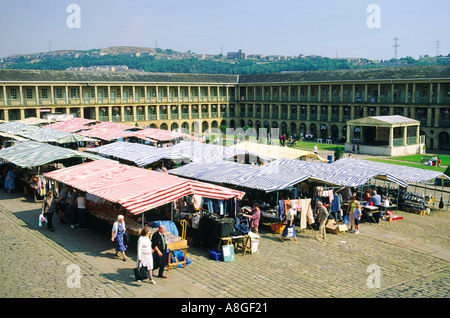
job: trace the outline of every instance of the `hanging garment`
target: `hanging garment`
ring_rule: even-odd
[[[330,204],[331,204],[334,198],[334,196],[333,189],[332,189],[328,191],[328,195]]]
[[[292,208],[295,212],[296,210],[296,214],[298,214],[299,210],[300,212],[301,207],[299,203],[299,200],[291,200]]]
[[[306,211],[307,221],[309,224],[313,224],[315,223],[312,210],[311,205],[312,200],[310,199],[305,199],[307,200],[306,207]],[[303,211],[303,207],[302,205],[302,209]]]
[[[279,202],[279,207],[278,216],[280,220],[280,221],[284,221],[285,217],[285,207],[284,202],[285,201],[281,200]]]
[[[330,211],[336,213],[334,212],[339,212],[339,211],[341,208],[341,202],[338,196],[339,195],[334,194],[334,197],[332,201],[331,202]]]
[[[311,224],[315,222],[314,221],[312,214],[311,205],[311,199],[301,199],[300,202],[300,228],[302,229],[307,228],[307,223]]]

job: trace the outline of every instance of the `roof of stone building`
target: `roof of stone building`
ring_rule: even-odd
[[[265,74],[252,74],[239,76],[239,84],[277,83],[320,82],[364,81],[379,80],[397,80],[419,79],[446,78],[450,79],[450,65],[438,65],[434,66],[418,66],[402,67],[382,68],[362,69],[318,71],[289,72]]]
[[[10,70],[4,69],[0,71],[0,81],[38,82],[78,82],[82,83],[95,82],[137,82],[160,83],[199,83],[230,84],[237,84],[238,75],[217,74],[196,74],[162,73],[130,72],[102,72],[72,71],[40,70]]]
[[[320,71],[287,72],[279,73],[255,74],[230,75],[226,74],[199,74],[165,73],[127,72],[97,72],[75,71],[35,70],[0,70],[0,81],[11,82],[77,82],[81,83],[98,82],[102,83],[117,82],[137,82],[156,83],[217,84],[256,84],[271,83],[330,82],[390,80],[439,79],[450,79],[450,65],[434,65],[432,66],[421,66],[363,69]]]

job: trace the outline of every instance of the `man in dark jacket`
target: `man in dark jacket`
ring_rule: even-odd
[[[163,274],[165,266],[165,261],[167,258],[165,238],[164,234],[165,230],[165,226],[164,225],[160,225],[158,231],[153,234],[152,237],[152,247],[156,253],[155,256],[154,266],[153,270],[155,270],[159,267],[158,277],[164,278],[168,278],[164,275]]]

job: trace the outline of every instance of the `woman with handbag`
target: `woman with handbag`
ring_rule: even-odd
[[[141,268],[145,269],[148,273],[149,283],[155,284],[152,273],[153,265],[153,258],[152,251],[153,253],[152,244],[150,238],[150,230],[148,227],[144,227],[141,232],[137,245],[137,272],[140,272]],[[139,280],[147,278],[148,277],[143,277],[139,273]]]
[[[293,237],[293,241],[297,241],[295,228],[294,219],[296,214],[296,210],[291,207],[293,206],[289,203],[287,203],[286,206],[288,210],[286,217],[286,225],[283,231],[282,236],[280,239],[283,242],[285,237]]]
[[[123,261],[127,260],[126,254],[125,256],[126,247],[124,243],[124,234],[126,230],[124,219],[124,215],[119,215],[117,220],[113,225],[112,232],[111,241],[115,243],[115,249],[116,251],[115,256],[118,256],[118,253],[121,252],[123,256]]]

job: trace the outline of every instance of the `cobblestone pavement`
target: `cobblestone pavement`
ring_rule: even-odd
[[[167,272],[168,279],[155,278],[157,285],[135,282],[133,273],[136,257],[136,247],[131,245],[126,263],[114,256],[114,248],[110,239],[110,226],[91,225],[86,232],[58,222],[54,216],[55,233],[37,225],[40,206],[19,194],[8,194],[0,189],[0,298],[9,298],[212,298],[336,298],[401,298],[405,297],[426,298],[448,298],[450,294],[450,255],[448,230],[450,221],[450,214],[444,211],[424,216],[398,211],[404,220],[374,224],[361,223],[360,235],[345,233],[337,235],[329,234],[326,241],[318,241],[314,230],[297,231],[298,241],[287,240],[280,243],[279,235],[262,226],[259,253],[252,255],[236,254],[234,262],[212,261],[206,250],[190,247],[188,257],[192,263],[185,268],[174,268]],[[80,274],[80,280],[76,280],[76,268]]]

